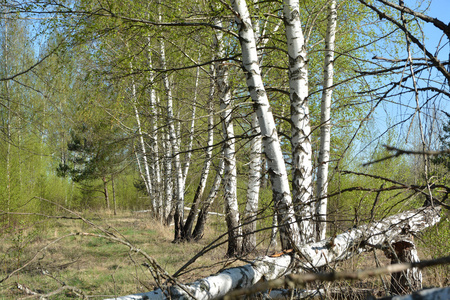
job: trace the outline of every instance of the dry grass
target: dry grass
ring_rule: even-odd
[[[25,267],[0,284],[0,299],[15,299],[28,296],[24,291],[17,288],[17,282],[38,293],[48,293],[64,285],[73,286],[83,291],[89,298],[98,299],[114,295],[123,295],[151,290],[155,287],[155,282],[149,270],[142,265],[146,261],[144,257],[132,252],[124,245],[103,238],[88,236],[65,236],[71,233],[81,232],[100,233],[97,229],[79,220],[53,219],[42,222],[20,222],[11,227],[9,232],[5,230],[0,234],[2,242],[0,246],[0,280],[15,270],[25,265]],[[225,230],[224,220],[211,217],[204,239],[197,243],[172,244],[173,228],[169,228],[150,218],[149,214],[139,214],[128,212],[121,212],[117,217],[108,212],[84,213],[84,216],[103,229],[114,231],[124,239],[151,256],[171,275]],[[222,245],[206,253],[190,266],[191,271],[181,276],[178,281],[186,283],[216,272],[223,268],[243,264],[244,261],[225,260],[226,245]],[[357,290],[364,291],[360,298],[364,299],[367,292],[380,296],[385,295],[385,287],[389,288],[389,278],[386,276],[358,282],[342,282],[320,286],[327,288],[353,292]],[[352,270],[376,267],[374,253],[366,253],[350,260],[332,265],[334,270]],[[441,267],[424,271],[424,286],[441,286],[448,285],[448,268]],[[64,291],[50,299],[67,299],[79,296],[70,291]],[[376,252],[382,266],[390,263],[383,254]],[[262,246],[257,255],[263,255],[267,249]],[[430,258],[423,254],[430,249],[421,252],[421,257]],[[59,239],[57,243],[50,244]]]
[[[17,288],[17,282],[38,293],[48,293],[64,285],[77,287],[93,298],[101,298],[105,295],[121,295],[147,291],[154,288],[155,282],[150,272],[143,264],[146,260],[143,256],[129,251],[129,247],[100,237],[84,236],[68,236],[53,244],[48,244],[71,233],[81,232],[98,233],[100,232],[79,220],[67,220],[61,219],[54,221],[48,221],[37,226],[27,225],[1,234],[2,242],[0,246],[1,259],[0,280],[15,270],[30,262],[27,266],[0,284],[0,299],[16,299],[26,295]],[[145,214],[122,212],[116,217],[107,212],[99,212],[94,214],[88,214],[87,218],[98,226],[110,231],[116,231],[118,235],[154,258],[167,273],[172,274],[209,243],[219,234],[217,225],[206,230],[204,239],[196,243],[175,244],[171,242],[173,237],[172,228],[165,227]],[[221,246],[199,258],[191,268],[195,268],[195,274],[190,272],[180,277],[179,281],[188,282],[215,272],[232,262],[224,260],[225,248]],[[73,293],[66,292],[51,299],[64,299],[73,297]]]

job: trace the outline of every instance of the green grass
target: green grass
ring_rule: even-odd
[[[155,287],[155,282],[150,272],[143,264],[146,260],[143,256],[133,252],[125,245],[97,236],[68,236],[56,243],[51,243],[55,240],[71,233],[82,232],[94,234],[103,234],[97,229],[78,220],[69,220],[59,219],[47,221],[38,226],[24,222],[6,232],[0,233],[0,281],[15,270],[27,264],[24,268],[0,284],[0,299],[14,299],[27,296],[24,292],[18,289],[16,283],[22,284],[31,290],[41,293],[47,293],[55,290],[63,285],[72,286],[84,291],[91,298],[100,299],[106,296],[121,295],[147,291]],[[96,214],[89,213],[87,217],[97,226],[114,233],[123,240],[144,251],[154,259],[171,275],[220,233],[209,228],[204,239],[198,243],[172,244],[173,228],[166,228],[148,216],[123,212],[116,216],[108,216],[101,218]],[[193,267],[210,265],[223,259],[225,252],[224,247],[219,247],[198,260]],[[199,269],[182,277],[180,281],[190,281],[213,273],[224,265],[219,265],[211,268]],[[54,296],[49,299],[72,299],[77,296],[68,290]]]

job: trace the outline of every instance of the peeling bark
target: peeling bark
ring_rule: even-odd
[[[412,268],[405,271],[392,274],[391,279],[391,289],[390,287],[391,294],[397,295],[408,294],[418,290],[422,289],[422,274],[420,270],[416,268]],[[420,262],[415,244],[411,238],[407,237],[396,241],[391,244],[394,251],[391,255],[391,263],[414,262]]]

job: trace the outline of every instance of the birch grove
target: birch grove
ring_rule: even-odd
[[[333,0],[264,2],[254,0],[121,2],[116,0],[42,2],[31,0],[0,3],[0,135],[1,139],[0,189],[6,196],[0,200],[0,224],[6,268],[0,270],[0,293],[10,297],[49,297],[65,292],[86,298],[96,294],[123,299],[209,299],[235,297],[343,297],[340,283],[323,282],[352,278],[352,272],[360,266],[388,270],[381,278],[367,279],[381,295],[413,293],[429,285],[446,285],[444,268],[423,273],[421,259],[448,255],[448,227],[450,116],[448,112],[449,86],[448,57],[450,26],[440,20],[432,3],[378,0],[339,1]],[[108,284],[77,286],[96,270],[90,259],[109,277]],[[440,42],[427,39],[431,26],[443,38]],[[64,238],[69,238],[60,251],[53,246]],[[360,289],[349,283],[350,294]],[[82,272],[74,273],[74,261]],[[118,252],[115,243],[127,248]],[[64,252],[73,241],[78,245]],[[114,212],[110,206],[110,194],[114,202]],[[115,227],[125,224],[123,233]],[[43,239],[49,244],[36,246]]]

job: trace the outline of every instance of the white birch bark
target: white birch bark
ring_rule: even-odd
[[[143,168],[144,174],[141,176],[143,177],[147,192],[152,202],[152,209],[154,214],[156,211],[156,204],[155,199],[152,194],[152,186],[148,161],[146,147],[143,135],[140,118],[139,113],[137,106],[137,102],[136,85],[134,78],[131,78],[132,90],[132,102],[133,108],[135,115],[138,137]],[[133,73],[133,66],[130,61],[130,69]]]
[[[250,142],[250,152],[249,175],[247,188],[246,207],[245,205],[243,224],[243,236],[242,249],[244,254],[253,251],[256,247],[256,221],[258,208],[259,194],[261,183],[261,174],[262,164],[261,160],[262,144],[261,133],[256,113],[253,113],[251,117],[252,119],[252,129],[249,133],[253,136]],[[260,39],[260,18],[255,18],[252,23],[254,28],[255,38],[260,48],[264,47],[268,40],[269,39]],[[261,66],[263,56],[261,49],[258,53],[258,61]],[[259,9],[258,2],[255,0],[253,2],[256,9]]]
[[[183,184],[185,187],[185,184],[190,165],[192,153],[193,141],[194,137],[195,121],[197,102],[197,98],[199,81],[199,77],[200,67],[197,67],[196,73],[196,77],[194,91],[194,95],[192,101],[193,102],[191,116],[191,124],[189,132],[189,139],[188,146],[186,150],[185,165],[184,164],[183,175],[183,180],[184,184]],[[199,54],[199,60],[197,61],[200,61],[200,56]]]
[[[184,214],[184,187],[183,172],[180,159],[179,150],[179,142],[177,138],[177,133],[175,128],[175,124],[172,91],[167,73],[163,71],[162,76],[164,88],[166,93],[167,103],[167,118],[170,141],[172,151],[176,181],[175,187],[176,185],[175,200],[176,198],[174,218],[175,228],[174,240],[180,240],[182,233]],[[166,70],[165,44],[163,38],[160,41],[160,52],[161,66],[163,70]],[[161,22],[161,13],[159,16]]]
[[[174,197],[173,193],[172,162],[172,148],[170,142],[170,136],[168,132],[165,135],[164,144],[163,142],[165,155],[164,158],[164,174],[165,172],[164,181],[164,187],[165,195],[163,204],[164,208],[164,220],[167,224],[171,224],[171,216],[173,204]]]
[[[292,138],[291,136],[293,166],[292,171],[293,202],[297,220],[299,225],[301,239],[301,243],[307,243],[314,241],[314,228],[312,225],[312,206],[311,202],[312,198],[312,157],[310,121],[308,101],[308,80],[307,57],[305,41],[302,30],[300,20],[299,4],[298,0],[285,0],[283,7],[285,30],[287,42],[289,61],[289,82],[290,92],[291,114]]]
[[[232,105],[231,88],[229,84],[229,74],[226,62],[216,62],[217,80],[217,84],[220,103],[220,107],[223,130],[224,144],[223,142],[224,176],[223,180],[224,186],[224,193],[226,220],[228,229],[228,245],[227,256],[235,256],[240,253],[242,246],[242,235],[239,216],[239,209],[237,199],[237,172],[236,167],[235,144],[234,130],[232,118]],[[225,57],[223,42],[223,33],[220,31],[215,31],[215,41],[218,57]],[[221,28],[222,24],[219,19],[215,19],[215,24]]]
[[[151,153],[150,158],[150,166],[153,182],[152,186],[153,190],[152,194],[155,199],[156,205],[156,212],[160,219],[164,217],[162,193],[161,190],[162,186],[161,173],[161,169],[159,157],[159,147],[158,143],[159,139],[158,123],[157,102],[157,98],[155,90],[152,86],[151,88],[150,93],[150,99],[149,103],[151,116],[151,133],[149,134],[150,140],[149,144]]]
[[[154,88],[154,76],[153,72],[149,72],[148,83],[149,81],[149,104],[151,117],[150,120],[151,132],[148,133],[149,139],[150,161],[149,163],[151,176],[153,184],[152,196],[154,197],[156,215],[160,218],[164,218],[163,201],[161,193],[162,184],[161,183],[161,169],[159,160],[158,135],[160,131],[158,131],[158,124],[157,101],[156,92]],[[148,45],[147,54],[148,66],[151,71],[153,68],[153,64],[150,46],[151,44],[151,38],[147,36]]]
[[[334,58],[335,38],[337,18],[336,1],[331,0],[328,9],[328,20],[325,44],[325,51],[324,74],[322,98],[321,100],[320,145],[318,163],[316,195],[318,200],[316,204],[316,235],[318,240],[325,239],[326,235],[327,205],[328,181],[328,172],[330,156],[331,109],[331,104],[334,69]]]
[[[407,211],[370,224],[366,224],[349,230],[334,237],[318,242],[306,244],[298,248],[299,254],[287,254],[276,257],[265,257],[257,259],[253,263],[240,267],[228,269],[214,275],[198,280],[193,283],[179,286],[173,286],[167,291],[170,295],[164,295],[160,289],[151,292],[115,298],[120,300],[135,299],[165,299],[169,297],[179,299],[192,299],[186,292],[198,299],[212,299],[220,297],[235,289],[248,288],[260,280],[271,280],[301,269],[308,270],[326,265],[339,260],[345,260],[359,253],[390,243],[406,232],[410,234],[414,234],[426,228],[434,225],[440,221],[440,208],[427,207],[415,210]]]
[[[265,89],[262,81],[256,46],[255,38],[247,6],[245,1],[231,0],[232,7],[237,13],[236,21],[238,26],[239,38],[242,50],[242,62],[247,81],[247,85],[253,102],[260,126],[264,149],[267,157],[268,165],[268,171],[272,182],[273,194],[275,208],[279,216],[278,222],[282,225],[280,228],[280,235],[283,249],[288,249],[292,247],[292,243],[296,245],[300,245],[298,226],[295,219],[286,168],[273,116]]]
[[[252,114],[252,129],[251,134],[257,136],[252,138],[251,143],[249,171],[249,174],[247,190],[247,200],[244,213],[243,226],[243,253],[248,253],[252,251],[256,248],[256,237],[255,233],[256,229],[256,221],[258,208],[259,192],[261,184],[261,153],[262,147],[260,135],[260,130],[258,120],[256,114]]]
[[[270,240],[269,247],[274,248],[277,246],[277,240],[278,226],[277,215],[275,212],[272,217],[272,222],[271,235]]]

